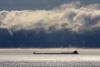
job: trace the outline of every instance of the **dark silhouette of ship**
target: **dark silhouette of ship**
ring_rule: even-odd
[[[79,52],[75,50],[76,51],[71,52],[67,52],[55,53],[54,52],[50,53],[45,52],[45,53],[33,52],[33,54],[79,54]]]

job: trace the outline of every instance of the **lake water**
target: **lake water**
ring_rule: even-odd
[[[100,49],[0,49],[0,67],[100,67]],[[52,54],[46,54],[48,55],[43,54],[39,55],[33,54],[33,52],[70,52],[74,50],[78,50],[79,52],[80,53],[76,55],[70,54],[66,55],[68,54],[58,54],[60,55],[55,54],[51,55]]]

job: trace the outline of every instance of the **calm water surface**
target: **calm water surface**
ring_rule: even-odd
[[[32,50],[23,49],[25,50],[19,49],[18,50],[14,49],[10,50],[12,49],[9,50],[9,49],[4,50],[6,49],[2,49],[1,51],[0,49],[0,67],[100,67],[100,53],[97,53],[100,51],[99,49],[97,50],[92,50],[94,49],[88,50],[79,49],[77,50],[81,53],[77,55],[72,55],[68,54],[68,55],[63,54],[57,55],[56,54],[52,55],[48,54],[49,55],[37,55],[33,54],[34,50],[36,52],[53,52],[72,51],[70,50],[60,49],[54,50],[56,49],[46,50],[48,49],[43,50],[42,48],[42,50],[38,49],[40,50],[34,49],[36,50],[30,49]]]

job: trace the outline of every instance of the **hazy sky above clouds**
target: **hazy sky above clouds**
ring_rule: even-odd
[[[12,9],[21,10],[25,10],[30,9],[28,10],[37,9],[50,9],[55,7],[64,3],[68,3],[70,1],[68,0],[0,0],[0,8],[3,9],[7,9],[11,10]]]
[[[97,4],[98,3],[99,5],[100,1],[100,0],[0,0],[0,10],[10,10],[14,9],[17,10],[26,10],[39,9],[51,9],[65,3],[76,2],[76,1],[81,2],[81,4],[85,5],[88,4],[95,4],[96,3]]]

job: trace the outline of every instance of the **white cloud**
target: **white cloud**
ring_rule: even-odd
[[[99,4],[94,5],[82,6],[79,7],[79,4],[78,6],[75,4],[65,4],[51,10],[27,10],[19,11],[15,10],[9,11],[2,10],[4,11],[0,11],[0,28],[5,28],[9,30],[16,31],[23,30],[21,29],[26,30],[33,30],[38,31],[43,30],[47,32],[55,31],[65,29],[67,29],[73,32],[77,32],[92,31],[92,29],[99,28],[100,28],[100,11],[98,7],[99,6],[100,6]],[[52,28],[54,28],[53,30],[49,30]]]

